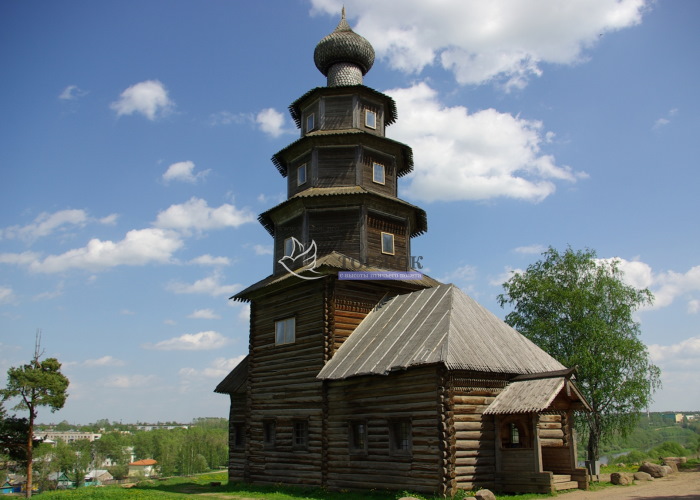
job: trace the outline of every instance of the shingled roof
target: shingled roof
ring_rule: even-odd
[[[414,366],[442,363],[449,369],[457,369],[510,374],[531,374],[561,370],[565,367],[533,343],[453,285],[449,284],[397,296],[376,307],[362,322],[319,373],[319,379],[342,379],[354,376],[373,374],[385,375],[398,370],[404,370]]]

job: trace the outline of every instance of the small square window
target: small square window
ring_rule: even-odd
[[[292,317],[281,320],[275,322],[275,343],[278,345],[291,343],[295,343],[295,319],[296,318]]]
[[[405,420],[394,420],[389,423],[390,439],[391,451],[396,454],[410,454],[412,445],[412,429],[410,420]]]
[[[381,232],[381,250],[383,254],[395,255],[394,242],[394,235],[390,233]]]
[[[367,425],[365,421],[351,421],[349,424],[349,439],[350,451],[356,453],[367,453]]]
[[[384,165],[377,163],[373,163],[373,182],[380,184],[385,184],[385,169]]]
[[[276,422],[273,420],[263,420],[263,441],[264,447],[269,448],[275,448],[276,432]]]
[[[315,115],[316,114],[312,113],[307,116],[306,123],[306,131],[307,133],[315,129]]]
[[[293,448],[298,449],[306,449],[308,446],[308,420],[295,420],[293,423]]]
[[[365,111],[365,125],[369,128],[376,129],[377,119],[377,113],[374,111],[367,109]]]
[[[303,164],[297,168],[297,185],[299,186],[305,184],[307,179],[307,168],[306,164]]]

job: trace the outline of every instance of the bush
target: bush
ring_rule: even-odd
[[[650,458],[649,454],[638,450],[635,450],[625,455],[618,456],[615,461],[621,462],[627,464],[637,463],[641,463],[646,460]]]
[[[690,455],[690,451],[680,444],[679,443],[667,441],[656,447],[651,449],[648,454],[653,458],[672,457],[677,457],[686,456]]]

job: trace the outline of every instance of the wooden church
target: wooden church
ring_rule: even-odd
[[[414,168],[411,147],[385,137],[385,129],[398,118],[394,99],[362,84],[375,59],[371,43],[351,30],[344,15],[336,29],[317,44],[314,55],[316,66],[327,78],[327,86],[312,89],[289,106],[302,137],[274,155],[271,161],[287,181],[287,200],[258,216],[274,239],[274,273],[231,298],[250,303],[249,354],[214,390],[231,397],[229,480],[261,483],[320,486],[330,489],[396,489],[451,496],[459,489],[487,488],[510,492],[543,492],[589,486],[586,471],[577,467],[573,414],[589,407],[572,380],[572,372],[454,286],[440,283],[412,270],[411,239],[427,231],[425,211],[397,197],[397,180]]]

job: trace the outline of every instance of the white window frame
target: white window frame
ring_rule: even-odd
[[[381,253],[389,255],[395,255],[395,237],[393,233],[381,232]],[[390,240],[390,248],[388,248],[389,245],[387,244]],[[390,239],[385,238],[390,236]]]
[[[372,167],[372,178],[373,182],[378,184],[385,185],[386,181],[386,167],[382,164],[377,162],[373,162]],[[382,175],[377,175],[379,171]]]
[[[297,185],[300,186],[306,183],[307,181],[307,165],[308,164],[304,163],[297,168]]]
[[[290,344],[295,342],[295,317],[290,317],[275,321],[275,345],[281,345]]]
[[[294,250],[294,241],[293,243],[294,238],[293,237],[289,237],[284,239],[283,246],[283,255],[284,257],[291,256]]]
[[[378,116],[377,112],[374,111],[370,109],[365,109],[365,126],[372,129],[376,129],[377,127],[377,120]],[[374,117],[371,120],[370,117]]]
[[[315,113],[310,113],[306,118],[306,131],[307,133],[314,130],[315,128]]]

